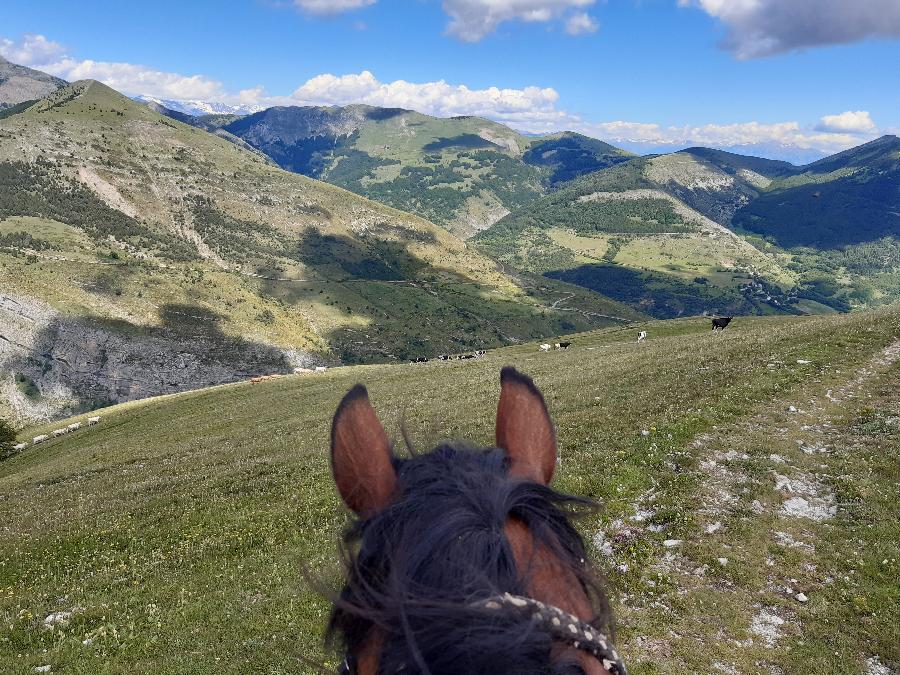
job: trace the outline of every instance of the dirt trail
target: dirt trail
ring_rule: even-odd
[[[817,531],[837,515],[840,506],[826,482],[832,446],[842,433],[835,423],[869,394],[867,388],[900,359],[899,339],[853,370],[840,385],[806,388],[802,399],[785,398],[752,415],[694,438],[690,450],[696,455],[701,489],[697,499],[697,529],[683,540],[668,540],[653,569],[660,579],[667,579],[676,589],[646,606],[627,609],[619,618],[621,624],[656,624],[665,617],[665,636],[637,637],[619,649],[637,661],[660,663],[672,657],[674,645],[686,639],[715,642],[704,646],[720,658],[707,666],[711,672],[744,673],[747,663],[755,663],[753,672],[782,673],[769,659],[787,637],[802,635],[798,610],[833,579],[817,567]],[[729,566],[747,570],[748,561],[758,561],[756,588],[749,598],[746,584],[729,581]],[[709,616],[724,612],[722,608],[733,608],[733,614],[714,627],[709,626]],[[693,608],[689,599],[710,604],[715,610]],[[878,659],[865,653],[867,672],[881,672],[868,667]],[[685,612],[678,604],[685,603],[692,611]],[[796,561],[785,567],[784,559]]]

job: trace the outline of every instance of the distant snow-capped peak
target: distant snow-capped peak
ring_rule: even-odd
[[[255,105],[231,105],[218,102],[210,102],[198,100],[188,100],[162,99],[145,95],[134,96],[135,101],[147,103],[155,103],[171,110],[193,116],[199,116],[211,114],[251,114],[263,110],[263,106]]]

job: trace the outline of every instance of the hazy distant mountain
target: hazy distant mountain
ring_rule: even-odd
[[[570,132],[545,136],[526,136],[500,124],[477,117],[436,118],[408,110],[352,105],[343,107],[276,107],[224,124],[223,128],[270,156],[283,168],[336,184],[373,199],[432,220],[460,236],[471,236],[515,209],[522,207],[571,178],[627,160],[630,154],[603,142]]]
[[[0,109],[10,107],[23,102],[39,99],[68,84],[63,80],[39,71],[12,63],[0,56]]]
[[[216,115],[226,114],[233,115],[246,115],[260,111],[264,107],[256,105],[230,105],[222,103],[197,100],[163,99],[145,95],[132,97],[137,101],[147,103],[155,103],[161,105],[170,110],[191,116]]]

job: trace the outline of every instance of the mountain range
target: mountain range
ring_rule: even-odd
[[[197,116],[206,106],[169,108],[170,101],[128,98],[95,81],[67,83],[4,61],[0,65],[0,330],[0,403],[21,419],[45,418],[113,402],[313,365],[390,361],[458,352],[646,318],[702,314],[821,313],[880,305],[900,297],[900,138],[888,136],[804,166],[699,147],[641,158],[578,133],[529,136],[477,117],[435,118],[410,110],[369,107],[278,107],[246,114],[231,109]]]
[[[0,122],[0,310],[3,338],[0,342],[0,389],[18,417],[41,417],[122,400],[312,365],[405,359],[442,352],[457,352],[616,322],[611,316],[637,320],[641,313],[565,283],[504,273],[496,263],[432,223],[319,181],[282,170],[267,158],[201,129],[172,120],[94,81],[70,84]]]
[[[199,100],[167,99],[144,95],[134,96],[135,101],[162,106],[169,110],[194,117],[208,115],[246,115],[258,112],[264,108],[258,105],[231,105],[223,103]]]
[[[508,213],[553,190],[558,185],[577,176],[626,160],[631,155],[606,143],[573,132],[534,137],[524,135],[495,122],[475,117],[434,118],[414,111],[353,105],[342,107],[275,107],[239,119],[201,117],[198,123],[212,123],[263,152],[287,170],[323,180],[435,222],[459,236],[467,237],[485,228]]]

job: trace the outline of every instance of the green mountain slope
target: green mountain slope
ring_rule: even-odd
[[[758,194],[746,179],[727,172],[686,152],[676,154],[637,159],[581,177],[556,192],[502,219],[474,239],[481,250],[510,266],[564,280],[598,291],[602,288],[609,295],[661,318],[698,313],[763,313],[788,310],[791,301],[785,291],[794,285],[794,277],[776,258],[761,252],[720,224],[738,206]]]
[[[665,317],[693,311],[740,312],[845,310],[888,303],[900,297],[900,140],[891,135],[803,167],[704,148],[693,148],[666,155],[640,158],[578,178],[559,191],[509,215],[475,239],[483,251],[513,266],[545,273],[607,294]]]
[[[738,211],[733,221],[735,226],[761,235],[784,247],[805,246],[821,249],[832,249],[900,235],[900,138],[893,136],[884,137],[803,167],[793,175],[780,178],[768,185],[761,196]]]
[[[12,63],[0,56],[0,110],[25,102],[39,99],[66,85],[66,81],[36,70]]]
[[[217,125],[267,154],[283,168],[326,181],[400,209],[418,214],[465,238],[486,227],[504,215],[536,199],[566,180],[624,161],[630,155],[606,143],[572,133],[538,137],[527,137],[495,122],[475,117],[436,118],[407,110],[353,105],[344,107],[276,107],[230,122],[222,117],[201,118],[201,123]]]
[[[0,400],[19,417],[45,417],[98,405],[320,363],[386,361],[472,349],[611,322],[602,316],[640,317],[637,312],[563,284],[507,276],[496,264],[437,226],[329,185],[278,169],[267,159],[205,131],[174,121],[94,81],[73,83],[0,123],[0,313],[4,340],[0,340]],[[576,311],[551,304],[574,293]]]
[[[598,501],[603,509],[575,522],[586,541],[589,559],[609,581],[619,649],[632,673],[658,672],[662,653],[669,673],[758,672],[762,663],[786,673],[864,673],[873,654],[892,667],[900,662],[897,576],[900,538],[897,487],[900,406],[899,315],[896,309],[848,316],[739,318],[723,333],[711,334],[707,319],[647,323],[648,341],[635,343],[636,330],[612,329],[574,336],[570,350],[541,354],[534,343],[498,350],[477,361],[341,368],[316,378],[291,377],[254,384],[241,383],[103,410],[100,424],[45,443],[0,462],[5,527],[0,543],[4,640],[0,640],[0,671],[28,673],[47,664],[56,672],[222,673],[303,672],[336,671],[341,657],[322,648],[329,599],[308,578],[329,583],[341,573],[336,552],[345,515],[331,480],[328,456],[330,419],[344,391],[362,381],[391,437],[400,440],[402,426],[420,452],[443,440],[463,438],[480,445],[493,443],[500,367],[512,363],[535,378],[555,420],[561,456],[554,487]],[[834,505],[835,515],[821,522],[787,511],[796,502]],[[67,623],[48,631],[43,624],[51,614]],[[771,645],[757,633],[779,624]],[[802,590],[810,599],[803,605],[792,596]],[[56,428],[29,428],[27,437]]]

